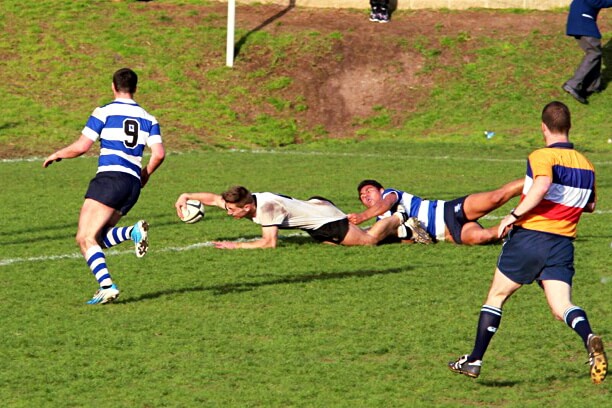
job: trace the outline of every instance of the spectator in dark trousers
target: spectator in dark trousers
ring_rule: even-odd
[[[574,37],[585,54],[573,77],[563,84],[562,88],[581,104],[588,104],[587,97],[592,93],[601,91],[601,77],[602,51],[601,40],[602,36],[597,25],[597,18],[601,9],[612,7],[612,0],[573,0],[570,6],[567,22],[566,35]]]

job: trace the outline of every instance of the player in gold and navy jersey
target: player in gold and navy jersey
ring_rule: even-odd
[[[493,336],[500,326],[503,305],[510,296],[523,285],[536,281],[543,289],[552,313],[556,319],[563,321],[581,337],[589,356],[591,380],[598,385],[605,379],[607,372],[607,360],[601,337],[593,333],[585,311],[572,303],[571,296],[574,267],[574,241],[577,224],[583,212],[593,212],[596,204],[595,171],[590,161],[575,149],[569,141],[571,122],[569,109],[562,102],[551,102],[543,109],[541,126],[546,146],[529,154],[524,187],[520,202],[501,222],[498,232],[500,236],[511,228],[503,247],[486,301],[481,310],[474,347],[471,353],[447,364],[450,370],[475,378],[479,376],[483,357]]]

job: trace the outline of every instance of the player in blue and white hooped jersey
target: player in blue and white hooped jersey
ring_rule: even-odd
[[[449,241],[457,244],[472,245],[486,244],[498,241],[497,227],[484,228],[477,222],[480,218],[503,205],[512,198],[521,195],[524,179],[517,179],[493,191],[475,193],[449,201],[439,200],[427,200],[404,191],[391,188],[384,188],[377,180],[363,180],[358,186],[359,199],[367,209],[360,213],[347,214],[350,222],[357,225],[375,217],[381,219],[399,210],[404,211],[408,217],[416,217],[420,226],[436,241]]]
[[[114,301],[119,296],[119,292],[110,275],[103,250],[129,240],[134,241],[136,254],[140,258],[148,251],[148,223],[142,219],[132,226],[116,227],[120,219],[136,204],[142,187],[146,185],[150,176],[161,164],[166,157],[159,125],[156,119],[134,101],[133,97],[137,89],[138,78],[136,73],[127,67],[114,72],[112,84],[113,102],[95,109],[86,124],[79,139],[70,145],[51,154],[43,163],[43,167],[47,167],[54,162],[83,155],[99,140],[100,150],[96,176],[90,182],[80,214],[76,238],[77,243],[91,271],[100,286],[88,304],[102,304]],[[151,157],[146,166],[142,167],[142,157],[146,146],[151,149]]]

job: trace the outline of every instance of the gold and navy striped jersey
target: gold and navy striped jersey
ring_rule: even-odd
[[[527,170],[523,192],[521,198],[522,202],[537,176],[549,176],[552,180],[552,184],[542,201],[515,224],[524,228],[571,237],[575,237],[577,224],[586,205],[595,200],[595,171],[591,162],[583,155],[575,150],[572,143],[557,143],[547,147],[537,150],[528,155]]]

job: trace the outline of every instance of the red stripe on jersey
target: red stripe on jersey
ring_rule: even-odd
[[[544,199],[543,199],[537,207],[533,209],[530,213],[535,215],[539,215],[550,220],[565,220],[573,223],[577,223],[583,211],[583,208],[567,206]]]

